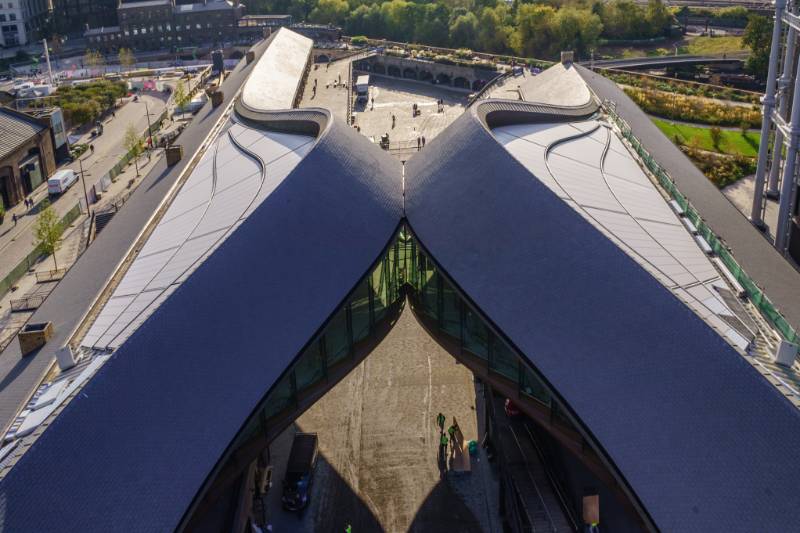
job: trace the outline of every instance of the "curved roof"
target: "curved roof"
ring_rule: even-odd
[[[32,446],[0,484],[0,524],[7,531],[53,530],[82,531],[125,529],[131,531],[165,531],[174,529],[213,467],[258,402],[371,266],[393,235],[402,217],[401,165],[349,128],[331,120],[314,147],[282,182],[126,341]]]
[[[800,521],[799,462],[792,460],[800,447],[800,413],[738,353],[708,325],[655,278],[508,153],[489,132],[473,108],[407,163],[405,175],[405,212],[413,231],[440,266],[496,327],[534,365],[568,405],[646,509],[657,528],[667,531],[789,531]]]

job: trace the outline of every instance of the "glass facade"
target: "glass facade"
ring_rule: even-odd
[[[374,268],[351,293],[346,302],[331,318],[319,336],[309,343],[303,353],[269,393],[257,415],[239,437],[240,443],[265,427],[268,419],[296,406],[298,394],[326,379],[330,368],[351,358],[358,344],[370,338],[382,322],[388,318],[390,308],[399,304],[404,285],[408,288],[416,310],[430,319],[440,333],[448,336],[457,342],[461,350],[485,361],[489,372],[505,378],[515,383],[520,393],[551,408],[555,405],[547,388],[523,359],[489,328],[481,317],[461,297],[453,286],[419,247],[407,229],[403,228]]]

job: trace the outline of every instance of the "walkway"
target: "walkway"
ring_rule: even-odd
[[[578,70],[598,97],[616,102],[617,113],[630,125],[634,133],[643,145],[673,178],[679,191],[688,197],[709,225],[729,246],[734,256],[748,274],[764,291],[793,327],[800,328],[800,273],[787,262],[749,221],[692,163],[676,146],[665,137],[645,113],[613,82],[580,66]]]
[[[243,81],[250,69],[241,61],[222,86],[226,104],[214,110],[208,102],[179,137],[179,143],[184,146],[185,158],[177,165],[168,169],[162,157],[137,190],[96,241],[89,247],[55,290],[33,316],[34,321],[53,321],[56,334],[43,349],[23,359],[20,354],[18,343],[11,343],[0,356],[0,423],[4,428],[12,420],[18,409],[39,383],[53,362],[55,350],[64,344],[106,282],[183,170]],[[257,46],[257,55],[263,51],[263,46]]]

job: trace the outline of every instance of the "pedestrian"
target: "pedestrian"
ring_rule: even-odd
[[[352,533],[352,526],[349,524],[348,524],[345,529],[345,533]]]
[[[450,438],[453,443],[453,446],[455,446],[455,441],[456,427],[452,425],[448,428],[447,432],[450,437]]]
[[[444,432],[444,426],[446,419],[445,414],[444,416],[441,412],[437,415],[436,420],[437,424],[442,432],[443,430]]]
[[[426,146],[425,145],[426,140],[424,136],[424,134],[421,138],[422,143],[422,147]]]
[[[395,127],[396,121],[396,117],[394,113],[392,115],[392,129],[396,128]]]
[[[90,144],[90,150],[93,155],[94,152],[94,145],[92,144]]]
[[[15,212],[13,215],[12,213],[12,219],[15,227],[17,224],[17,215]]]
[[[418,152],[421,148],[421,141],[420,137],[417,137],[417,144]]]
[[[447,435],[443,432],[442,431],[440,438],[440,447],[444,449],[446,452],[446,450],[448,443],[448,439]]]

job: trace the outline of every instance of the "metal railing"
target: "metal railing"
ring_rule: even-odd
[[[37,272],[35,274],[36,279],[37,283],[43,283],[48,282],[57,281],[62,279],[66,273],[67,269],[62,268],[60,269],[53,269],[45,271]]]
[[[714,253],[719,258],[735,280],[742,286],[751,302],[764,318],[784,339],[794,344],[800,344],[800,336],[771,302],[763,291],[738,263],[722,239],[713,232],[687,198],[677,188],[673,179],[667,172],[653,157],[634,134],[628,123],[617,114],[614,103],[606,100],[601,107],[619,129],[622,135],[636,152],[649,171],[655,176],[661,186],[682,209],[685,217],[691,221],[698,230],[698,234],[704,238]]]
[[[47,295],[39,294],[32,295],[17,299],[10,300],[10,308],[12,312],[31,311],[37,309],[44,301]]]

